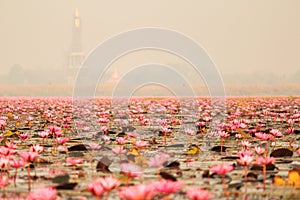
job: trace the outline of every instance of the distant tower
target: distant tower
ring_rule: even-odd
[[[78,9],[76,8],[74,13],[73,26],[72,41],[70,51],[68,57],[68,73],[69,71],[68,82],[70,83],[74,80],[76,73],[80,67],[85,57],[85,55],[83,51],[82,52],[81,37],[81,20],[80,18]]]

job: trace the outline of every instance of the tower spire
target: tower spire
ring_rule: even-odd
[[[78,68],[80,67],[82,62],[84,59],[84,54],[82,50],[81,39],[81,20],[79,14],[78,8],[76,8],[74,12],[73,24],[72,41],[69,56],[69,68]]]
[[[81,27],[80,26],[80,20],[78,8],[76,8],[74,14],[74,26],[77,28]]]
[[[84,59],[85,55],[82,49],[81,38],[81,27],[82,27],[81,23],[81,19],[80,17],[78,8],[74,9],[73,24],[72,40],[69,53],[68,58],[69,78],[68,78],[70,83],[71,82],[70,80],[74,78],[77,71],[80,67]]]

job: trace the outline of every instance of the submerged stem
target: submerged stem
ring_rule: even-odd
[[[30,164],[29,162],[27,167],[28,177],[28,191],[32,190],[31,189],[31,185],[29,184],[31,184],[31,180],[29,179],[31,179],[30,174]]]
[[[227,200],[229,199],[229,194],[227,188],[225,177],[225,175],[222,175],[222,182],[224,194],[225,195]]]
[[[266,164],[264,164],[263,167],[263,188],[265,191],[266,183]]]

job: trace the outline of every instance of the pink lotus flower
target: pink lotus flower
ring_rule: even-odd
[[[119,187],[121,183],[118,179],[111,177],[104,177],[106,178],[101,178],[96,181],[99,182],[105,190],[110,191],[108,190],[112,190],[118,187],[118,185]]]
[[[0,146],[0,154],[5,157],[8,157],[16,153],[16,150],[12,149],[2,146],[1,148]]]
[[[167,128],[163,127],[165,128],[162,128],[161,132],[164,134],[167,134],[171,132],[171,130]]]
[[[129,137],[134,138],[135,138],[139,136],[139,134],[134,132],[129,132],[125,134]]]
[[[43,131],[38,133],[38,135],[42,138],[47,138],[49,135],[50,134],[48,130],[47,131]]]
[[[290,119],[286,122],[290,125],[293,125],[295,121],[292,119]]]
[[[252,144],[248,141],[244,140],[241,142],[243,147],[246,149],[246,148],[250,148]]]
[[[279,130],[275,129],[271,129],[270,133],[276,137],[282,137],[283,136],[281,132]]]
[[[13,150],[18,149],[18,146],[17,145],[12,142],[14,141],[8,141],[10,142],[6,142],[5,145],[6,147]]]
[[[82,131],[86,132],[90,131],[91,128],[87,126],[84,126],[82,129]]]
[[[191,189],[187,189],[186,194],[190,200],[209,200],[213,197],[212,196],[207,190],[200,188],[189,188]]]
[[[66,163],[69,165],[73,165],[82,164],[83,162],[84,161],[80,158],[72,157],[70,157],[66,159]]]
[[[90,183],[86,185],[86,186],[88,190],[89,191],[95,196],[99,197],[100,196],[105,192],[105,190],[102,185],[102,184],[98,182],[93,182],[95,183]]]
[[[151,185],[140,184],[138,185],[127,187],[123,187],[119,192],[119,196],[121,199],[132,200],[151,200],[157,194],[151,186]]]
[[[267,157],[261,156],[256,159],[256,163],[260,165],[263,165],[263,187],[265,191],[266,185],[266,165],[272,163],[276,162],[275,161],[275,158],[273,157],[268,157],[270,156]]]
[[[127,141],[127,139],[123,137],[117,137],[116,140],[117,143],[123,145],[121,144],[125,144]]]
[[[120,155],[126,152],[126,151],[123,146],[117,146],[113,148],[112,151],[114,154],[119,155]]]
[[[221,175],[225,175],[230,172],[234,169],[232,165],[223,164],[221,165],[212,166],[211,169],[214,173]]]
[[[107,133],[108,131],[108,127],[107,126],[103,126],[102,125],[101,130],[103,133]]]
[[[268,165],[266,164],[274,163],[275,162],[275,158],[273,157],[268,157],[270,156],[266,157],[261,156],[256,159],[256,163],[262,165]]]
[[[257,130],[255,129],[248,129],[247,131],[250,133],[256,133]]]
[[[57,193],[55,188],[50,187],[46,187],[39,190],[40,191],[30,193],[28,197],[29,200],[56,200],[57,198]]]
[[[195,131],[194,131],[190,129],[186,129],[185,132],[186,134],[190,136],[194,136],[196,134]]]
[[[9,182],[9,177],[5,176],[0,176],[0,187],[5,187]]]
[[[176,181],[166,180],[164,179],[158,182],[155,182],[151,184],[155,191],[165,194],[169,194],[174,193],[181,189],[183,187],[183,183],[180,181]]]
[[[49,126],[48,128],[49,132],[53,134],[54,135],[60,135],[61,133],[61,128],[56,126]]]
[[[54,126],[50,126],[49,125],[48,130],[50,133],[51,134],[55,137],[59,137],[63,135],[63,133],[60,127]]]
[[[108,123],[109,121],[109,119],[107,118],[99,118],[98,122],[99,120],[99,123]]]
[[[28,190],[32,189],[31,188],[31,184],[30,179],[31,179],[30,174],[30,164],[29,162],[35,162],[35,160],[38,155],[38,153],[36,152],[19,152],[19,156],[23,159],[24,162],[28,162],[27,169],[28,171]]]
[[[248,151],[240,151],[238,154],[238,156],[241,158],[237,159],[237,163],[240,165],[245,166],[249,166],[253,160],[252,153]]]
[[[54,140],[56,141],[54,142],[57,142],[59,144],[65,144],[65,143],[70,141],[70,138],[58,138]]]
[[[240,134],[235,134],[235,138],[237,139],[241,139],[242,137],[242,135]]]
[[[7,170],[10,165],[8,164],[10,164],[10,160],[9,159],[4,157],[0,157],[0,169],[4,169],[5,170],[6,168]]]
[[[19,133],[19,137],[22,139],[20,140],[26,140],[29,136],[29,134],[27,133],[22,133],[20,135]]]
[[[26,162],[33,162],[36,158],[38,155],[38,153],[36,152],[20,152],[18,153],[21,158]]]
[[[203,127],[205,124],[205,122],[201,121],[199,122],[197,122],[196,125],[200,127]]]
[[[45,147],[38,145],[40,144],[34,144],[30,147],[30,151],[33,152],[35,152],[39,154],[43,152],[44,148]]]
[[[225,138],[230,137],[230,134],[224,131],[220,131],[219,134],[219,135],[221,138]]]
[[[168,121],[166,120],[160,120],[159,123],[161,126],[167,126],[168,125]],[[163,128],[162,131],[163,133],[164,131],[163,130],[167,131],[167,128]]]
[[[255,135],[257,138],[265,141],[272,140],[274,139],[274,136],[273,135],[265,134],[267,133],[258,132],[256,133],[255,134]]]
[[[287,134],[291,134],[294,133],[294,128],[289,128],[285,130],[286,135]]]
[[[153,167],[157,167],[162,166],[165,161],[167,161],[170,156],[167,154],[160,153],[162,154],[157,154],[153,157],[149,159],[147,163],[148,163],[149,166]]]
[[[134,144],[139,148],[143,148],[148,146],[148,142],[147,141],[139,140],[137,141],[135,141]]]
[[[142,168],[137,165],[129,163],[122,163],[121,166],[121,172],[124,174],[128,177],[137,177],[142,176],[143,173]]]
[[[6,126],[7,125],[6,121],[1,119],[0,122],[0,128],[2,128]]]
[[[171,131],[171,130],[165,127],[163,127],[161,131],[164,135],[164,144],[168,143],[167,142],[167,133],[168,135]]]
[[[209,117],[204,117],[203,120],[207,122],[211,120],[213,118]]]
[[[101,149],[101,145],[98,144],[93,142],[91,142],[88,144],[88,148],[92,150],[97,150]]]
[[[105,142],[109,142],[111,139],[109,136],[105,135],[103,135],[102,138]]]
[[[14,168],[19,168],[24,166],[25,164],[24,160],[17,160],[15,159],[10,161],[10,166]]]
[[[255,153],[259,155],[263,154],[265,151],[265,149],[261,147],[258,146],[254,148]]]

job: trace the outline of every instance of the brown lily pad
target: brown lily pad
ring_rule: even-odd
[[[52,182],[54,183],[63,184],[68,183],[70,179],[70,178],[69,174],[65,174],[63,175],[59,175],[53,178]]]
[[[87,151],[87,149],[85,145],[83,144],[77,144],[79,145],[75,145],[68,148],[68,151],[71,151],[69,152],[74,151]]]
[[[99,172],[107,173],[111,173],[111,170],[110,172],[109,167],[112,162],[107,156],[105,156],[101,158],[98,162],[96,167],[96,171]]]
[[[293,151],[290,150],[286,148],[279,148],[281,149],[277,149],[273,151],[270,155],[272,157],[292,157],[293,155]]]
[[[177,181],[176,177],[175,177],[172,175],[166,172],[162,171],[158,174],[162,177],[162,178],[168,180]]]
[[[166,168],[180,169],[178,168],[180,168],[180,164],[178,161],[174,161],[168,162],[167,160],[164,164],[163,162],[163,166]]]
[[[262,171],[263,170],[263,166],[261,165],[254,164],[250,169],[256,171]],[[266,170],[272,170],[276,169],[276,166],[273,164],[271,163],[266,165]]]
[[[222,149],[222,152],[225,152],[228,147],[224,146],[223,145],[222,148],[221,147],[221,146],[215,146],[211,148],[211,151],[217,152],[221,152],[221,149]]]
[[[59,190],[73,190],[78,183],[66,183],[64,184],[63,184],[56,186],[56,189]]]

